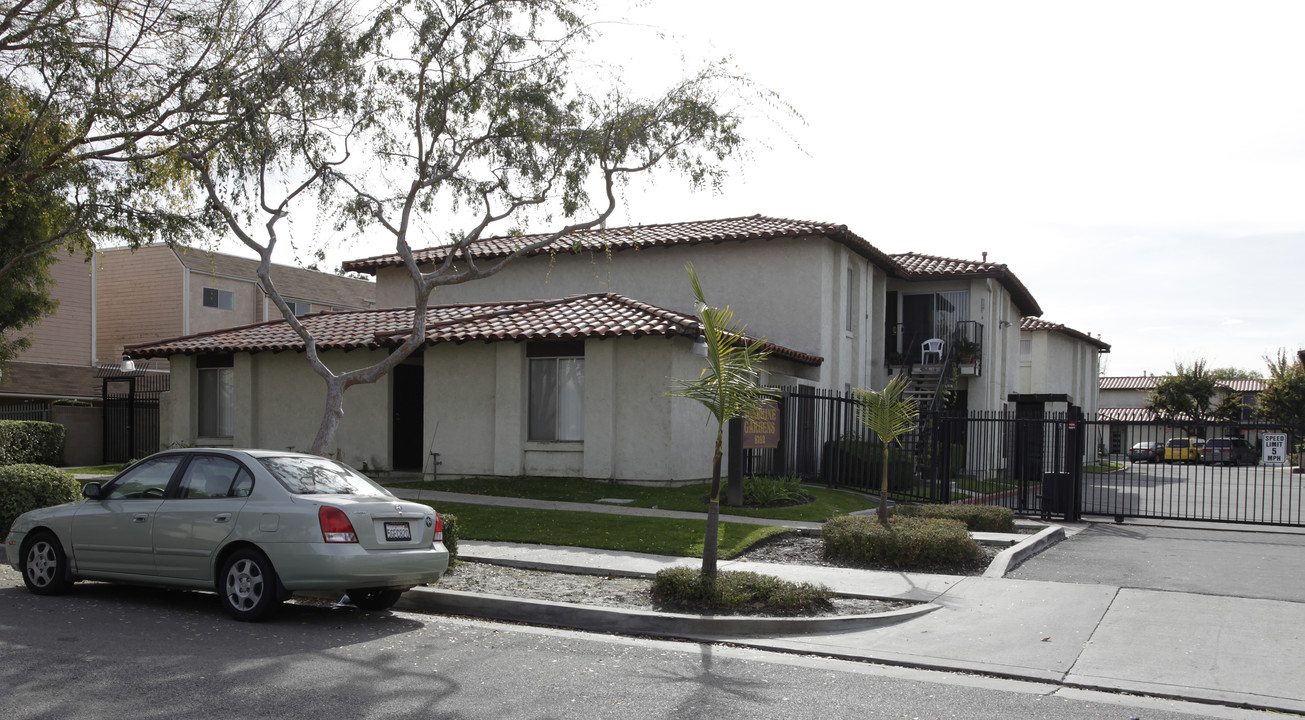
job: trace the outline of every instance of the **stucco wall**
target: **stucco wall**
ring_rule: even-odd
[[[235,354],[234,365],[233,437],[229,438],[202,438],[198,436],[198,380],[194,356],[177,355],[169,358],[172,375],[171,390],[161,412],[161,438],[164,442],[306,451],[310,448],[325,409],[325,384],[311,369],[302,353]],[[339,458],[355,467],[390,468],[390,379],[388,375],[376,384],[355,386],[345,393],[342,419],[328,455]],[[358,368],[381,359],[380,351],[356,351],[349,353],[324,353],[329,366],[338,371]]]
[[[692,315],[693,295],[684,263],[693,262],[710,303],[731,306],[740,320],[748,324],[750,333],[804,352],[820,355],[831,333],[827,311],[838,299],[842,266],[834,256],[845,248],[819,239],[778,239],[764,242],[709,244],[695,246],[616,251],[610,255],[559,255],[552,264],[547,257],[527,258],[509,266],[497,275],[467,283],[437,288],[431,297],[431,304],[557,298],[581,293],[610,292]],[[408,306],[412,304],[411,284],[403,268],[387,268],[378,273],[378,306]],[[842,322],[841,314],[831,321]]]

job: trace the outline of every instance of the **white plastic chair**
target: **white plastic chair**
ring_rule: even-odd
[[[929,364],[929,356],[932,355],[936,357],[936,364],[942,364],[942,352],[944,344],[944,340],[937,338],[933,338],[927,340],[922,343],[922,363]]]

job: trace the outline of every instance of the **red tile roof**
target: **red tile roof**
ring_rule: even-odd
[[[961,278],[993,278],[999,280],[1007,289],[1024,316],[1040,316],[1042,311],[1032,294],[1005,264],[966,260],[911,253],[891,255],[907,278],[914,280],[952,279]]]
[[[1254,393],[1261,392],[1267,388],[1268,381],[1261,379],[1231,379],[1217,381],[1217,385],[1233,392],[1246,393]]]
[[[1140,423],[1157,421],[1158,417],[1153,411],[1147,408],[1139,408],[1130,407],[1126,408],[1099,408],[1097,412],[1097,419],[1101,421],[1128,423]]]
[[[727,219],[633,226],[585,231],[561,238],[541,248],[524,254],[528,256],[554,253],[617,250],[644,247],[687,245],[788,237],[824,236],[845,245],[891,272],[897,272],[898,266],[890,257],[840,224],[775,218],[754,215]],[[501,258],[527,245],[548,239],[548,233],[485,238],[470,243],[476,258]],[[402,266],[403,260],[397,253],[347,261],[342,266],[344,270],[375,274],[380,267]],[[447,256],[448,246],[438,246],[414,251],[414,257],[419,264],[441,261]]]
[[[1111,346],[1099,339],[1060,324],[1054,323],[1033,317],[1023,317],[1021,321],[1021,331],[1050,331],[1058,332],[1094,345],[1102,352],[1110,352]]]
[[[1100,390],[1154,390],[1159,380],[1166,376],[1159,376],[1152,375],[1139,377],[1101,377],[1100,384]],[[1236,393],[1251,393],[1262,392],[1267,386],[1267,381],[1260,379],[1238,379],[1234,380],[1216,380],[1216,386]]]
[[[462,304],[435,306],[428,308],[426,338],[429,344],[447,342],[556,339],[630,336],[699,336],[702,327],[694,317],[611,294],[596,293],[552,300]],[[379,310],[326,312],[302,316],[298,319],[313,335],[319,350],[393,347],[401,343],[412,324],[412,308],[392,308]],[[300,351],[305,345],[284,320],[203,333],[165,341],[128,346],[123,352],[134,358],[165,357],[175,354]],[[820,365],[824,358],[770,343],[764,344],[775,356],[813,365]]]
[[[1143,390],[1147,391],[1154,390],[1158,380],[1157,376],[1116,376],[1112,377],[1101,377],[1099,390]]]

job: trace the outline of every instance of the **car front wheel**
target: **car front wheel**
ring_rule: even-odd
[[[354,589],[347,592],[351,602],[361,610],[376,611],[389,609],[398,601],[402,594],[403,590],[385,589]]]
[[[38,532],[26,543],[22,552],[22,572],[25,585],[32,593],[40,595],[53,595],[66,592],[71,584],[67,578],[68,563],[61,545],[57,538],[50,532]]]
[[[219,578],[217,589],[223,610],[235,619],[248,622],[259,621],[269,616],[280,603],[277,594],[277,584],[275,571],[270,561],[259,551],[252,549],[243,549],[235,552],[226,560]]]

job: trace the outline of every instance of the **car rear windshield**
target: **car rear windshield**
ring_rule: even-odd
[[[258,457],[260,463],[290,492],[296,494],[389,494],[385,490],[342,463],[318,457],[284,456]]]
[[[1186,439],[1170,439],[1167,446],[1170,448],[1185,448],[1189,447],[1189,441]]]
[[[1216,439],[1208,441],[1206,448],[1228,448],[1233,447],[1234,444],[1232,440],[1227,440]]]

